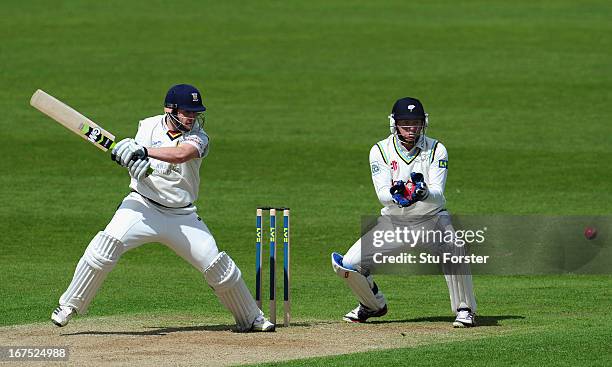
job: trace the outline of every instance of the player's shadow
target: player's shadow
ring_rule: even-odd
[[[72,333],[64,333],[59,335],[65,336],[82,335],[119,335],[142,336],[163,336],[171,333],[182,332],[205,331],[231,331],[235,330],[235,325],[226,325],[208,325],[196,326],[174,327],[144,327],[150,330],[136,331],[84,331]]]
[[[118,335],[141,336],[163,336],[171,333],[182,332],[205,331],[228,331],[237,332],[235,325],[226,325],[208,325],[196,326],[174,327],[144,327],[151,330],[137,331],[84,331],[72,333],[63,333],[59,335],[63,336],[86,335]],[[291,323],[291,327],[308,327],[313,325],[311,323],[302,322],[298,323]],[[282,325],[277,325],[277,329],[285,327]]]
[[[452,323],[456,318],[449,316],[429,316],[427,317],[422,317],[409,319],[393,320],[382,320],[368,321],[368,323],[375,324],[398,323],[411,323],[434,322],[443,322]],[[517,315],[508,315],[486,316],[477,315],[476,320],[478,326],[501,326],[498,322],[505,320],[514,320],[518,319],[521,320],[526,318],[525,316]]]

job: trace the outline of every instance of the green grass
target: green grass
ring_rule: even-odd
[[[275,364],[262,364],[259,366],[348,366],[365,365],[364,360],[370,366],[414,365],[423,366],[448,366],[449,363],[466,366],[492,366],[540,365],[571,366],[581,365],[598,366],[608,366],[612,357],[608,345],[609,324],[607,328],[597,327],[587,330],[569,331],[561,328],[537,332],[523,332],[512,335],[503,335],[482,339],[451,343],[443,343],[408,349],[394,349],[376,352],[360,353],[323,358],[315,358]],[[586,338],[590,343],[583,343]],[[494,350],[494,355],[489,354]]]
[[[481,307],[480,325],[494,329],[488,336],[475,339],[471,338],[461,342],[446,342],[444,338],[424,346],[301,360],[266,365],[311,366],[325,365],[342,366],[365,365],[382,366],[397,365],[447,366],[450,360],[453,364],[470,366],[509,365],[561,365],[565,366],[586,365],[608,365],[612,355],[609,349],[609,331],[612,324],[606,311],[609,307],[609,288],[612,284],[609,277],[582,276],[496,277],[477,277],[479,299],[488,302]],[[432,277],[407,278],[388,289],[409,289],[403,296],[391,295],[389,319],[381,322],[406,322],[406,338],[412,337],[409,326],[419,327],[431,322],[451,322],[451,318],[446,316],[446,302],[443,285]],[[423,289],[431,290],[425,298]],[[470,330],[456,330],[465,333],[470,335]]]
[[[207,108],[207,129],[212,139],[210,156],[203,162],[199,212],[214,233],[220,248],[231,253],[252,285],[255,206],[268,203],[291,206],[293,218],[294,311],[297,318],[334,320],[354,304],[349,292],[331,271],[328,253],[346,250],[358,236],[360,215],[376,213],[379,205],[372,190],[367,159],[370,146],[387,135],[387,115],[395,99],[407,95],[420,97],[430,115],[429,134],[443,141],[450,153],[450,167],[446,193],[449,209],[456,214],[497,214],[608,215],[612,198],[612,175],[607,158],[612,152],[612,68],[611,5],[606,1],[561,1],[469,2],[438,1],[410,4],[402,1],[214,2],[109,1],[93,3],[82,1],[21,1],[4,4],[0,33],[0,86],[2,172],[0,190],[2,326],[47,320],[91,236],[104,227],[127,190],[127,175],[106,157],[27,105],[31,93],[39,87],[59,97],[120,137],[134,135],[138,119],[159,113],[165,90],[174,83],[188,82],[202,88]],[[455,359],[462,364],[602,364],[611,357],[605,350],[610,276],[551,276],[543,277],[475,277],[481,314],[521,316],[499,322],[516,327],[518,333],[478,340],[366,354],[372,364],[440,364]],[[165,312],[209,313],[212,320],[229,318],[196,271],[161,245],[147,245],[124,255],[89,309],[92,315]],[[392,303],[389,320],[447,316],[449,302],[441,277],[384,277],[378,279]],[[317,364],[358,364],[365,355],[316,359]]]

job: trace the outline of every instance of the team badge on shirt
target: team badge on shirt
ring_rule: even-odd
[[[371,165],[371,170],[372,176],[374,176],[380,173],[380,169],[379,164],[377,161],[373,161]]]
[[[448,161],[446,160],[439,160],[439,168],[442,168],[447,169],[448,167]]]

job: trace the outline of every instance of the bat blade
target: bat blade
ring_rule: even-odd
[[[113,148],[115,143],[115,136],[102,128],[97,124],[66,104],[45,92],[39,89],[32,95],[30,102],[31,105],[82,138],[88,141],[104,151]]]

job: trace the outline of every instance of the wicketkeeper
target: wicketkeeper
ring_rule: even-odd
[[[389,116],[391,135],[371,148],[369,157],[373,184],[379,200],[383,206],[379,223],[385,224],[400,221],[413,224],[413,230],[429,229],[454,233],[449,213],[446,209],[444,192],[448,168],[448,152],[442,143],[425,135],[428,122],[428,118],[420,101],[414,98],[406,97],[396,101]],[[344,316],[344,320],[351,322],[365,322],[368,318],[384,316],[387,312],[387,302],[383,294],[374,281],[362,255],[362,239],[359,239],[343,257],[337,253],[332,253],[332,263],[334,271],[344,280],[359,301],[359,305]],[[476,303],[469,266],[461,264],[442,267],[449,290],[451,307],[456,316],[453,327],[466,327],[475,326]],[[440,244],[439,249],[451,248],[450,252],[454,254],[462,253],[463,248],[456,246],[452,243]],[[430,250],[434,252],[438,251],[437,244],[428,244]]]
[[[128,170],[131,177],[130,187],[131,193],[126,196],[108,225],[94,236],[77,265],[73,279],[68,288],[60,298],[59,305],[52,313],[51,320],[58,326],[65,326],[76,313],[84,314],[102,283],[124,252],[149,242],[159,242],[166,245],[200,271],[223,305],[233,314],[239,331],[274,331],[274,326],[263,315],[243,281],[240,270],[229,255],[218,250],[215,240],[206,225],[198,215],[194,203],[198,196],[200,179],[199,170],[203,158],[207,156],[209,149],[209,138],[203,128],[203,113],[205,109],[200,92],[193,86],[182,84],[173,86],[167,93],[165,100],[165,114],[140,120],[136,137],[121,140],[112,151],[111,158]],[[149,176],[147,171],[151,167],[155,170]]]

